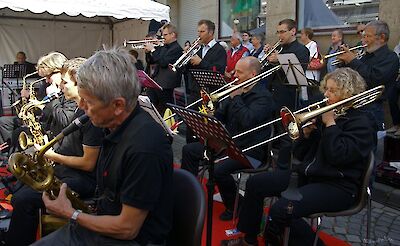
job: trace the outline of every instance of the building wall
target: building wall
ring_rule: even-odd
[[[400,1],[396,0],[380,0],[379,14],[379,18],[382,20],[387,22],[389,26],[390,32],[389,47],[392,49],[399,43],[400,39],[400,17],[399,13],[400,7]]]

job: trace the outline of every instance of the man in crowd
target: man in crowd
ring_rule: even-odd
[[[142,110],[137,102],[140,91],[140,86],[132,60],[127,52],[112,49],[97,52],[82,65],[78,72],[78,88],[80,99],[80,106],[90,118],[93,125],[107,129],[105,137],[97,164],[97,183],[99,199],[97,201],[97,214],[87,214],[73,208],[65,194],[66,184],[62,185],[58,199],[50,200],[47,193],[43,193],[43,199],[48,211],[60,217],[71,219],[70,223],[44,238],[33,245],[53,245],[57,244],[72,245],[164,245],[172,225],[172,201],[169,197],[172,191],[172,152],[170,144],[161,126],[147,113]]]

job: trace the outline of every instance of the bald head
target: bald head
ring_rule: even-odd
[[[259,74],[261,70],[261,66],[259,61],[257,58],[250,56],[242,58],[238,61],[235,67],[235,77],[239,79],[239,83],[240,83],[254,77]]]

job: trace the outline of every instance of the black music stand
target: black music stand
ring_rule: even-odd
[[[215,117],[202,114],[198,112],[175,105],[171,104],[167,104],[174,112],[182,117],[185,122],[201,140],[204,145],[204,156],[208,163],[209,169],[209,177],[206,185],[207,187],[207,210],[208,208],[207,217],[207,230],[206,245],[211,246],[212,230],[213,199],[215,182],[214,179],[214,163],[217,157],[223,153],[229,156],[230,158],[238,161],[247,168],[252,168],[250,161],[245,157],[241,151],[235,144],[233,140],[221,122],[216,119]]]
[[[221,73],[214,71],[206,70],[194,69],[190,69],[189,71],[192,75],[196,83],[197,82],[201,88],[218,88],[225,85],[226,83],[224,77]]]

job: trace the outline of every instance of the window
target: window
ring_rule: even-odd
[[[316,29],[331,29],[341,27],[345,27],[343,28],[354,26],[360,23],[367,23],[370,21],[378,19],[379,9],[379,4],[380,0],[297,0],[297,6],[298,28],[301,29],[305,27]]]
[[[234,31],[234,27],[236,24],[237,31],[249,31],[253,29],[257,28],[260,23],[259,14],[260,16],[260,0],[219,0],[219,34],[220,38],[226,37],[230,37]]]

